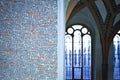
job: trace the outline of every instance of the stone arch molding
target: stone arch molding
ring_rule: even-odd
[[[69,18],[72,11],[75,7],[79,1],[80,0],[69,0],[66,12],[66,23],[68,21],[68,17]]]

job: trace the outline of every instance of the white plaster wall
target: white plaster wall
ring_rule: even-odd
[[[114,70],[114,64],[113,63],[114,59],[113,61],[114,57],[114,51],[113,47],[114,49],[112,42],[109,50],[108,63],[108,80],[113,80],[113,76],[114,72],[113,74]]]

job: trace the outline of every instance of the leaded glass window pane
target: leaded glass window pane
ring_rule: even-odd
[[[81,63],[80,65],[81,61],[80,63],[81,59],[80,61],[81,54],[80,56],[81,46],[81,32],[77,30],[74,32],[74,54],[73,52],[74,56],[74,78],[76,79],[80,79],[81,72],[80,67]]]
[[[83,38],[83,67],[84,65],[83,72],[83,78],[86,79],[91,79],[91,39],[90,35],[84,35]]]
[[[66,76],[67,74],[66,78],[68,79],[71,79],[72,77],[72,37],[70,35],[66,35],[65,38],[65,47],[66,61]]]
[[[113,40],[114,48],[114,80],[120,80],[120,32],[119,34],[120,31],[118,31],[118,33],[116,35]]]
[[[74,25],[71,27],[67,28],[65,38],[65,47],[66,63],[66,80],[91,80],[91,38],[90,33],[88,29],[81,25]]]

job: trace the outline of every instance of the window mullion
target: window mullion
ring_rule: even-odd
[[[81,58],[82,61],[81,70],[81,79],[83,79],[83,35],[81,33],[81,52],[82,58],[81,56],[82,60]]]
[[[74,80],[74,36],[72,34],[72,80]]]

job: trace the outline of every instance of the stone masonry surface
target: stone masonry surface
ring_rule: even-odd
[[[57,26],[56,28],[57,22],[57,0],[0,0],[0,80],[57,80]]]

